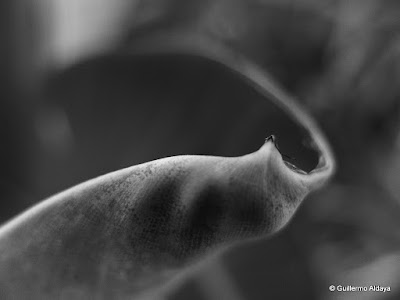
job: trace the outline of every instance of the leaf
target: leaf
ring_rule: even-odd
[[[154,161],[114,172],[79,185],[40,203],[5,225],[0,230],[0,284],[2,297],[35,298],[63,296],[69,298],[99,295],[103,297],[130,296],[146,288],[166,281],[183,269],[216,250],[244,239],[272,234],[286,224],[302,200],[309,192],[322,184],[333,172],[333,164],[329,152],[322,152],[320,167],[308,174],[285,163],[275,144],[274,138],[270,137],[258,151],[241,157],[187,156],[177,156]],[[323,141],[314,136],[315,143],[327,147]]]
[[[271,235],[286,225],[305,196],[326,182],[334,170],[334,161],[328,144],[311,118],[274,84],[264,71],[241,55],[228,49],[224,45],[204,36],[176,34],[178,36],[156,36],[136,43],[134,54],[185,53],[206,58],[225,66],[282,109],[301,127],[307,131],[313,146],[321,156],[318,166],[308,174],[285,162],[276,146],[274,136],[269,137],[257,152],[237,157],[199,156],[175,156],[154,161],[113,172],[74,187],[48,199],[30,209],[0,228],[0,298],[27,298],[32,299],[55,298],[130,298],[151,287],[161,285],[208,255],[242,240]]]

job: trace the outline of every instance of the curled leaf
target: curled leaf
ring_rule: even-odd
[[[34,207],[2,227],[0,231],[0,270],[1,294],[28,298],[32,295],[55,297],[61,293],[78,293],[84,295],[94,294],[128,296],[161,279],[168,278],[173,271],[187,265],[215,248],[242,239],[272,233],[284,226],[301,201],[310,189],[308,175],[287,167],[275,145],[273,138],[269,138],[258,151],[241,157],[179,156],[162,159],[114,172],[89,181],[57,195]]]
[[[168,40],[168,36],[156,36],[153,40],[137,41],[135,51],[148,53],[150,49],[162,49],[167,53],[190,53],[205,57],[226,66],[283,109],[302,127],[307,131],[314,147],[321,154],[318,166],[311,173],[302,172],[284,161],[275,143],[274,137],[268,138],[259,150],[250,154],[238,157],[196,156],[178,156],[161,159],[114,172],[86,182],[45,200],[0,228],[0,298],[34,299],[53,298],[129,298],[149,287],[163,283],[179,272],[213,251],[244,239],[272,234],[284,226],[307,194],[321,185],[333,174],[334,162],[329,146],[313,121],[271,81],[263,71],[246,59],[216,43],[194,36],[184,36]]]

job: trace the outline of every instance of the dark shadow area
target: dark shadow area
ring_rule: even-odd
[[[273,133],[277,138],[277,142],[282,153],[286,155],[285,159],[306,171],[312,170],[318,162],[318,154],[306,146],[306,132],[282,110],[258,92],[237,74],[219,63],[200,57],[179,55],[137,56],[104,57],[82,63],[54,76],[49,83],[45,114],[62,114],[67,119],[70,132],[66,138],[71,144],[62,158],[57,154],[48,153],[37,159],[40,184],[44,189],[42,194],[49,194],[95,176],[118,169],[155,159],[168,156],[186,154],[229,156],[238,156],[256,151],[264,143],[264,139]]]

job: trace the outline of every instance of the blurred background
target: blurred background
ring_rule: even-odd
[[[240,155],[255,151],[269,134],[275,134],[282,151],[290,162],[309,172],[317,165],[317,154],[309,148],[304,134],[288,116],[240,76],[227,67],[208,58],[206,52],[187,50],[181,43],[202,40],[205,48],[224,47],[245,57],[259,66],[314,117],[327,135],[338,160],[338,171],[332,182],[323,189],[307,198],[290,224],[278,234],[270,238],[244,244],[207,263],[197,272],[161,297],[169,299],[400,299],[400,82],[400,5],[399,1],[359,0],[209,0],[205,1],[185,0],[38,0],[3,0],[0,4],[0,177],[0,222],[4,222],[28,207],[57,192],[90,178],[118,169],[165,156],[184,154]],[[391,286],[391,293],[341,293],[328,291],[330,285]]]

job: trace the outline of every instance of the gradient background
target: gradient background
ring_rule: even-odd
[[[301,133],[285,114],[227,68],[203,58],[190,55],[135,56],[129,53],[138,37],[179,28],[196,29],[222,42],[259,65],[315,117],[329,139],[338,159],[338,171],[333,181],[322,190],[308,197],[290,224],[280,233],[268,239],[246,243],[205,264],[200,270],[162,296],[169,299],[399,299],[400,295],[400,29],[400,4],[396,1],[360,0],[333,1],[323,0],[229,0],[200,1],[190,0],[114,0],[58,0],[54,1],[2,0],[0,6],[0,222],[4,222],[24,209],[57,192],[90,178],[121,168],[162,157],[181,154],[241,155],[258,149],[269,134],[276,134],[282,152],[291,157],[290,162],[309,171],[316,165],[316,155],[302,141]],[[330,293],[327,287],[332,284],[361,286],[378,285],[391,287],[392,293]]]

